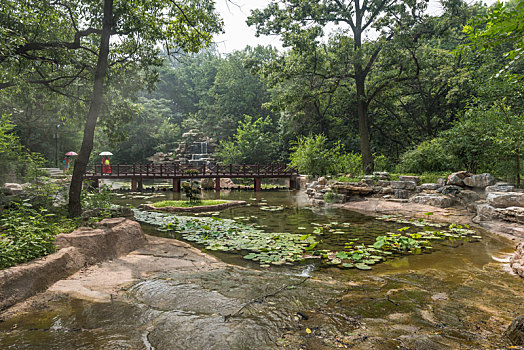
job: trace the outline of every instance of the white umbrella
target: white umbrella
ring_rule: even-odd
[[[110,156],[114,155],[112,153],[107,151],[104,151],[98,154],[101,156]]]

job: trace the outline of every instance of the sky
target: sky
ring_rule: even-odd
[[[222,53],[228,53],[237,50],[241,50],[248,45],[252,46],[261,45],[271,45],[280,49],[282,47],[278,36],[261,36],[257,38],[255,35],[256,31],[254,27],[249,27],[246,23],[247,18],[252,10],[257,8],[262,9],[266,7],[272,0],[216,0],[216,6],[224,21],[225,27],[225,33],[214,37],[218,51]],[[438,14],[441,10],[441,6],[438,0],[430,0],[428,11],[431,14]],[[496,0],[484,0],[483,2],[489,4],[496,2]],[[472,0],[468,3],[476,2]]]

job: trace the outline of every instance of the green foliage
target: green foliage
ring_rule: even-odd
[[[81,197],[82,203],[82,207],[87,210],[102,209],[109,209],[111,206],[110,191],[108,186],[102,186],[97,190],[93,191],[89,191],[83,190]]]
[[[331,174],[338,174],[342,173],[357,176],[362,174],[362,156],[351,152],[346,153],[342,144],[338,141],[330,148],[327,137],[323,134],[299,137],[291,149],[292,152],[290,156],[291,165],[295,167],[302,173],[314,176],[319,176]]]
[[[217,153],[223,163],[227,164],[231,163],[236,164],[266,164],[275,162],[277,154],[277,144],[273,133],[270,132],[273,123],[269,117],[253,120],[252,116],[245,115],[244,120],[239,122],[236,133],[233,137],[233,140],[226,141],[221,143]]]
[[[198,181],[190,181],[188,182],[183,182],[181,185],[181,189],[182,191],[185,195],[189,203],[195,203],[200,202],[200,198],[198,196],[200,195],[201,191],[200,185]]]
[[[471,21],[468,25],[464,26],[464,30],[471,42],[463,47],[485,50],[489,50],[503,46],[507,47],[505,55],[510,62],[503,70],[511,72],[511,68],[523,60],[524,46],[524,15],[524,0],[514,0],[506,3],[498,2],[492,6],[487,14],[478,16]],[[524,77],[524,73],[520,72],[516,75],[521,78]]]
[[[15,204],[12,208],[2,211],[0,215],[0,268],[5,268],[29,261],[34,259],[51,253],[55,251],[54,240],[55,235],[59,233],[57,225],[53,222],[55,215],[50,213],[45,209],[38,209],[27,201]]]
[[[299,137],[294,145],[291,149],[292,152],[290,156],[291,166],[297,168],[300,173],[315,176],[321,176],[330,173],[333,168],[334,159],[331,150],[329,149],[326,136],[322,134],[317,135],[303,136]]]
[[[420,174],[424,172],[453,171],[456,167],[453,157],[448,152],[446,140],[442,138],[436,138],[420,143],[415,149],[407,151],[401,155],[400,160],[396,168],[396,172],[407,173],[411,173]]]

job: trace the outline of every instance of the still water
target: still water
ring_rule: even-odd
[[[514,317],[524,312],[524,281],[504,270],[504,264],[492,258],[502,258],[514,249],[514,243],[487,232],[479,232],[483,239],[473,242],[445,242],[435,246],[431,254],[397,256],[366,271],[322,267],[309,262],[297,266],[261,268],[253,262],[242,259],[239,254],[213,253],[231,266],[217,271],[163,274],[139,281],[125,290],[111,303],[95,303],[66,297],[55,300],[44,309],[18,316],[0,323],[0,349],[322,349],[341,348],[364,349],[486,349],[507,347],[502,332]],[[334,222],[349,223],[343,233],[326,234],[322,237],[324,246],[340,250],[350,238],[359,238],[359,242],[372,243],[378,235],[403,226],[376,220],[371,217],[341,209],[327,208],[310,208],[303,193],[280,191],[259,193],[234,191],[221,193],[221,198],[245,200],[250,206],[228,209],[215,215],[261,226],[272,232],[311,233],[316,225]],[[153,192],[140,194],[123,193],[114,195],[115,203],[137,205],[174,198],[171,192]],[[281,211],[263,211],[264,206],[284,206]],[[148,234],[158,234],[153,227],[143,226]],[[215,192],[207,192],[204,197],[216,198]]]

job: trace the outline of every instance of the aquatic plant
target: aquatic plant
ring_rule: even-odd
[[[263,268],[272,265],[290,264],[308,259],[318,259],[326,265],[365,270],[371,269],[371,265],[384,261],[395,254],[415,254],[432,249],[431,240],[438,240],[472,238],[477,239],[482,238],[466,225],[451,224],[444,230],[438,230],[445,225],[430,223],[425,220],[409,220],[404,218],[388,216],[385,220],[400,223],[409,222],[411,226],[400,227],[396,232],[387,232],[383,235],[378,236],[373,244],[358,244],[358,238],[350,238],[345,245],[344,250],[336,251],[322,249],[322,241],[315,238],[327,234],[348,234],[343,230],[349,227],[351,223],[340,223],[335,221],[328,223],[311,223],[315,228],[312,233],[301,234],[267,232],[256,226],[239,222],[240,221],[249,221],[251,217],[235,217],[234,220],[215,217],[201,217],[179,216],[165,213],[147,212],[135,210],[135,218],[139,221],[158,226],[158,230],[168,233],[173,237],[180,235],[183,239],[203,245],[207,250],[228,252],[233,251],[241,252],[247,260],[257,261]],[[423,231],[413,231],[422,224],[426,224]]]

